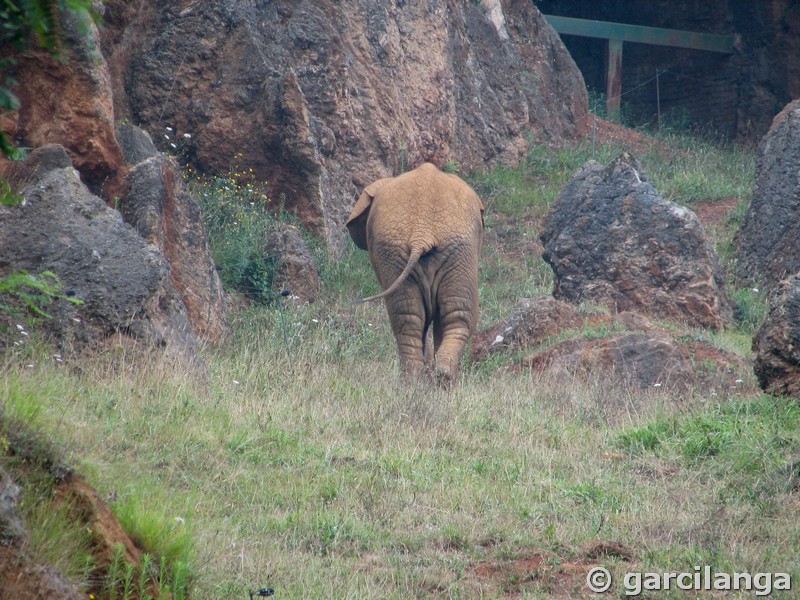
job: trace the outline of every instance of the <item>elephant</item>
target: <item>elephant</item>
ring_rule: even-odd
[[[460,358],[478,320],[478,264],[483,238],[483,204],[473,189],[456,175],[444,173],[431,163],[424,164],[399,176],[380,179],[367,186],[360,195],[346,223],[349,234],[358,248],[368,251],[371,264],[384,291],[359,302],[384,300],[395,339],[402,372],[413,380],[419,381],[432,371],[437,382],[445,386],[452,386],[458,373]],[[430,353],[427,333],[433,325],[433,357]]]

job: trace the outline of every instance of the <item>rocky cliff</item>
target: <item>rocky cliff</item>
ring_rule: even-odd
[[[272,201],[297,211],[304,223],[325,234],[333,246],[342,238],[341,227],[360,188],[376,178],[391,175],[425,161],[471,170],[499,160],[513,162],[525,154],[527,136],[546,142],[579,132],[588,106],[582,77],[557,36],[530,2],[518,0],[467,2],[452,0],[336,2],[332,0],[257,2],[203,2],[139,0],[112,0],[107,3],[102,47],[111,72],[116,116],[143,126],[167,150],[177,135],[184,156],[202,170],[221,174],[231,169],[253,169],[254,178],[269,181]]]

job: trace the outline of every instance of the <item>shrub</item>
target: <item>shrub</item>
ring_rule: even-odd
[[[219,270],[221,279],[226,289],[239,291],[245,294],[249,299],[268,304],[277,297],[272,289],[276,265],[275,257],[268,255],[266,249],[268,240],[277,230],[278,220],[268,212],[269,199],[262,186],[253,181],[251,173],[232,171],[227,177],[200,177],[189,174],[188,187],[200,204],[207,233],[211,254]]]

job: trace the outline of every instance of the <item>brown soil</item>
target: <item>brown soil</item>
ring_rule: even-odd
[[[595,541],[587,545],[577,558],[570,560],[562,560],[543,552],[532,552],[515,558],[478,561],[467,570],[466,577],[474,579],[484,591],[488,588],[512,598],[522,596],[526,590],[536,589],[547,593],[549,598],[562,599],[587,598],[594,597],[586,585],[587,574],[594,567],[612,555],[628,562],[634,559],[634,551],[623,544],[616,542]]]
[[[733,211],[740,201],[739,197],[730,197],[728,198],[702,201],[693,205],[692,209],[706,229],[716,226],[722,225],[729,214]]]
[[[593,139],[598,145],[614,143],[620,145],[635,155],[645,154],[651,150],[655,150],[667,153],[672,153],[676,151],[657,139],[640,132],[627,128],[622,125],[615,123],[590,115],[587,130],[586,139]]]

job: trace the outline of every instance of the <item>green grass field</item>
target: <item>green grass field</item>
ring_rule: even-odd
[[[276,598],[591,598],[585,575],[594,565],[606,566],[617,579],[612,597],[624,596],[624,572],[693,572],[696,564],[716,571],[785,572],[800,586],[800,523],[800,404],[764,395],[718,396],[614,388],[599,375],[596,382],[567,381],[507,371],[502,360],[467,368],[454,391],[408,388],[398,379],[393,340],[381,304],[351,305],[350,300],[378,289],[365,254],[352,249],[334,259],[317,247],[324,297],[311,306],[256,305],[233,314],[234,339],[228,346],[204,350],[208,373],[197,373],[115,348],[87,363],[59,362],[47,347],[29,338],[7,350],[0,366],[0,390],[5,412],[55,443],[66,462],[78,468],[110,503],[124,525],[151,553],[153,565],[172,564],[173,574],[162,586],[176,597],[242,599],[262,586],[274,587]],[[548,295],[553,276],[527,243],[537,239],[536,222],[572,172],[591,156],[589,145],[562,150],[533,149],[526,165],[473,176],[469,180],[490,203],[482,268],[482,328],[507,315],[520,296]],[[672,139],[675,153],[639,157],[662,195],[687,206],[750,194],[753,153]],[[24,515],[45,532],[32,550],[80,580],[86,568],[79,558],[66,565],[59,547],[80,558],[80,537],[63,518],[44,530],[52,511],[27,488]],[[720,342],[746,353],[751,324],[722,333]],[[719,231],[718,245],[729,243],[737,221],[731,218]],[[674,589],[644,597],[686,598],[686,592]],[[611,159],[620,148],[602,147],[597,160]]]

